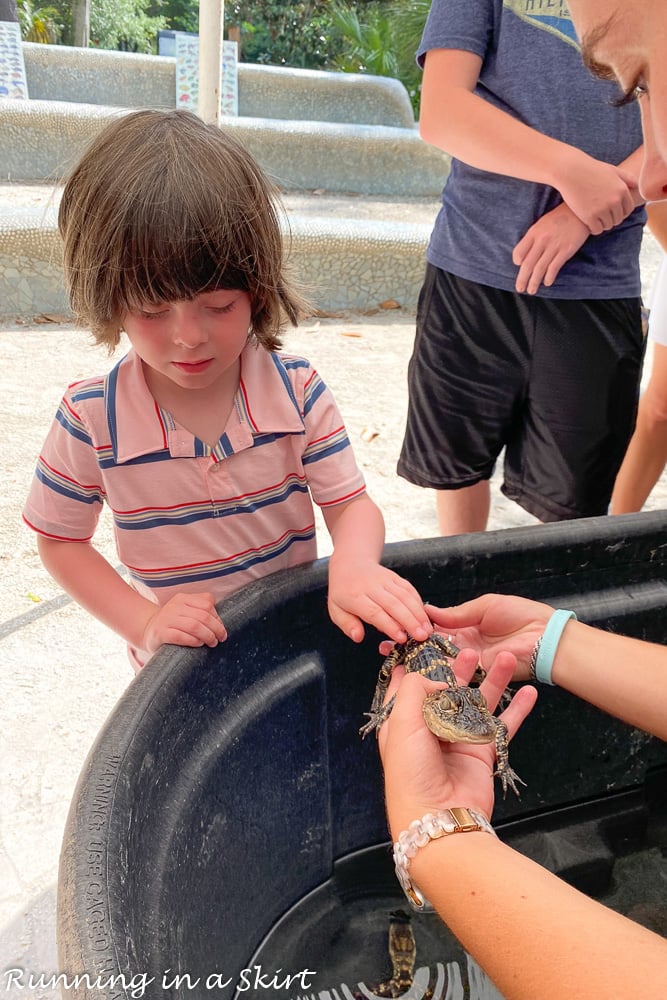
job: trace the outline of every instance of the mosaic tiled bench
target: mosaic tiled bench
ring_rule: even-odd
[[[279,185],[289,189],[313,189],[404,196],[438,196],[448,169],[448,157],[421,140],[416,129],[324,122],[319,123],[248,117],[224,119],[225,127],[232,129]],[[130,113],[125,109],[89,104],[35,100],[19,101],[0,98],[0,176],[13,181],[40,180],[55,181],[64,175],[88,143],[111,116]]]
[[[239,63],[238,68],[239,115],[246,117],[275,118],[352,123],[393,127],[414,128],[414,116],[406,88],[396,79],[368,75],[327,72]],[[23,42],[23,50],[28,90],[31,99],[109,105],[120,107],[176,107],[176,62],[175,58],[60,46],[49,46]]]
[[[316,307],[325,312],[370,309],[391,298],[406,309],[414,309],[423,276],[425,247],[430,233],[430,225],[290,215],[286,239],[290,248],[290,259],[298,276],[305,284]],[[53,206],[47,209],[28,207],[0,213],[0,314],[9,317],[28,317],[43,313],[68,314],[62,274],[61,242],[56,228],[56,210]]]

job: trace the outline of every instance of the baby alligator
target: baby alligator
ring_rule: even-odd
[[[393,669],[402,664],[407,672],[418,672],[434,680],[446,683],[447,687],[426,697],[423,707],[424,718],[429,729],[441,740],[474,744],[495,743],[497,764],[496,775],[501,781],[504,797],[509,786],[519,796],[518,783],[525,784],[510,766],[508,756],[508,733],[505,724],[491,714],[481,691],[477,687],[459,686],[450,662],[460,651],[455,644],[439,633],[433,633],[426,641],[419,642],[411,638],[404,644],[396,644],[381,666],[370,710],[366,714],[370,720],[359,730],[362,737],[379,728],[389,715],[395,699],[383,704]],[[484,677],[484,671],[479,667],[472,682]]]
[[[412,987],[416,958],[416,944],[409,915],[404,910],[397,910],[390,913],[388,940],[388,947],[392,968],[391,978],[368,988],[373,996],[383,998],[399,998]],[[366,1000],[366,995],[359,992],[354,992],[355,1000]],[[424,1000],[430,1000],[433,992],[429,989],[423,994]]]

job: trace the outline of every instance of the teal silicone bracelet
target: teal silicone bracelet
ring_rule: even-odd
[[[538,682],[554,686],[551,674],[556,650],[563,631],[569,620],[578,618],[574,612],[560,609],[554,612],[547,624],[541,640],[535,665],[535,675]]]

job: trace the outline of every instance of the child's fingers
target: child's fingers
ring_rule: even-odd
[[[382,579],[382,586],[375,587],[367,593],[369,621],[380,631],[384,632],[397,642],[405,642],[409,636],[422,641],[427,640],[433,629],[420,597],[414,588],[404,580],[394,574],[387,574]]]
[[[330,599],[328,605],[330,616],[332,621],[348,638],[357,643],[361,642],[364,637],[364,627],[360,618],[352,613],[346,611]]]

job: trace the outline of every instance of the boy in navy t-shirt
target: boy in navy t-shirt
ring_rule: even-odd
[[[427,253],[427,271],[419,302],[416,343],[409,371],[410,406],[398,473],[416,484],[436,489],[441,533],[452,534],[485,529],[490,505],[489,481],[498,455],[505,448],[503,493],[544,522],[606,513],[614,481],[634,425],[643,352],[640,292],[639,253],[645,214],[636,181],[641,162],[641,128],[637,107],[614,107],[618,86],[593,79],[584,64],[565,2],[536,3],[529,0],[434,0],[417,57],[424,67],[420,129],[422,138],[452,154],[452,165]]]

